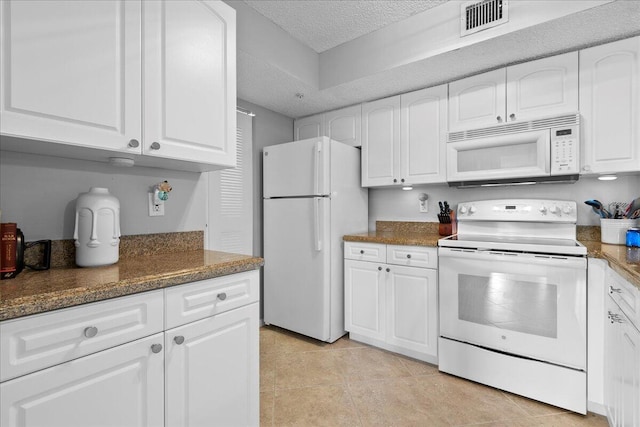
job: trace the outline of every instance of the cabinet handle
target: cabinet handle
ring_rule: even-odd
[[[386,268],[386,272],[390,272],[390,268]]]
[[[139,141],[135,139],[131,139],[128,144],[128,147],[133,148],[137,148],[139,145]]]
[[[405,179],[401,179],[401,183],[404,183],[405,181]]]
[[[153,142],[150,146],[151,149],[154,150],[159,150],[160,148],[160,144],[157,142]]]
[[[185,339],[184,336],[175,336],[174,338],[174,342],[179,345],[183,344]]]
[[[365,253],[364,250],[360,250],[360,254],[364,254]]]
[[[381,271],[382,269],[382,268],[380,265],[378,268],[378,271]]]
[[[217,296],[218,299],[222,301],[226,300],[227,296],[226,293],[222,292],[224,293],[219,293]]]
[[[503,122],[502,121],[502,120],[501,116],[497,116],[497,118],[496,118],[499,123]]]
[[[397,183],[397,179],[394,179],[393,182],[396,183]]]
[[[613,286],[609,286],[609,292],[610,294],[617,293],[621,293],[622,291],[622,289],[620,288],[614,288]]]
[[[163,347],[162,346],[161,344],[155,344],[151,345],[151,351],[156,354],[161,352]]]
[[[94,326],[92,326],[84,329],[84,336],[87,338],[92,338],[96,336],[98,332],[98,328]]]
[[[411,254],[407,254],[406,256],[408,260],[409,259],[411,258]]]
[[[516,117],[514,113],[511,113],[509,117],[512,121],[515,120]]]

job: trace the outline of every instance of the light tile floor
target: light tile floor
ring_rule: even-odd
[[[344,337],[332,344],[324,343],[271,326],[264,326],[260,332],[260,370],[261,426],[466,426],[470,425],[516,427],[541,426],[607,426],[606,418],[593,414],[584,416],[439,372],[435,366],[368,346]]]

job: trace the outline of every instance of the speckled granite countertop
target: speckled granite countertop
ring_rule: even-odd
[[[376,230],[358,234],[346,235],[343,238],[344,241],[376,243],[396,245],[419,246],[426,246],[437,247],[437,241],[443,237],[438,234],[438,223],[422,222],[405,222],[383,221],[376,221]]]
[[[55,268],[45,271],[33,271],[26,269],[14,279],[0,281],[0,321],[48,311],[167,287],[261,268],[264,263],[263,258],[214,251],[198,250],[184,250],[186,251],[135,256],[120,259],[118,263],[108,266],[88,268],[67,267]]]
[[[443,237],[438,234],[438,223],[397,222],[379,221],[376,224],[376,231],[344,236],[342,240],[346,241],[400,245],[409,245],[437,247],[438,240]],[[586,246],[589,257],[600,258],[607,260],[612,268],[631,283],[640,289],[640,248],[628,248],[622,245],[613,245],[600,243],[599,227],[586,227],[578,226],[577,236],[579,241]]]

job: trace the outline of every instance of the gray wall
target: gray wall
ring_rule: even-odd
[[[119,199],[121,207],[121,233],[125,235],[201,230],[205,229],[206,181],[201,174],[135,166],[131,168],[117,168],[104,163],[2,151],[0,155],[0,204],[2,222],[16,222],[25,234],[26,240],[49,239],[73,239],[75,215],[75,201],[79,193],[88,191],[90,187],[105,187]],[[165,215],[161,217],[149,217],[147,193],[152,185],[167,179],[173,188],[165,205]]]
[[[598,216],[592,212],[590,207],[582,203],[588,199],[597,199],[604,203],[616,201],[628,202],[634,198],[640,196],[640,176],[622,176],[614,181],[600,181],[595,178],[581,178],[576,184],[539,184],[530,186],[466,189],[449,188],[445,185],[416,186],[410,191],[403,191],[399,188],[369,189],[369,228],[374,231],[376,220],[422,221],[437,222],[438,201],[446,200],[453,206],[460,202],[466,201],[511,198],[531,198],[569,200],[575,200],[578,204],[578,225],[600,225]],[[418,198],[421,193],[427,193],[429,213],[419,213],[419,203]]]

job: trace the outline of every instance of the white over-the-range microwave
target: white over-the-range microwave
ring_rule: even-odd
[[[463,187],[511,185],[521,185],[548,182],[576,182],[579,176],[580,155],[579,150],[579,113],[543,118],[529,121],[516,122],[490,127],[449,133],[446,146],[447,166],[447,180],[450,186]]]

